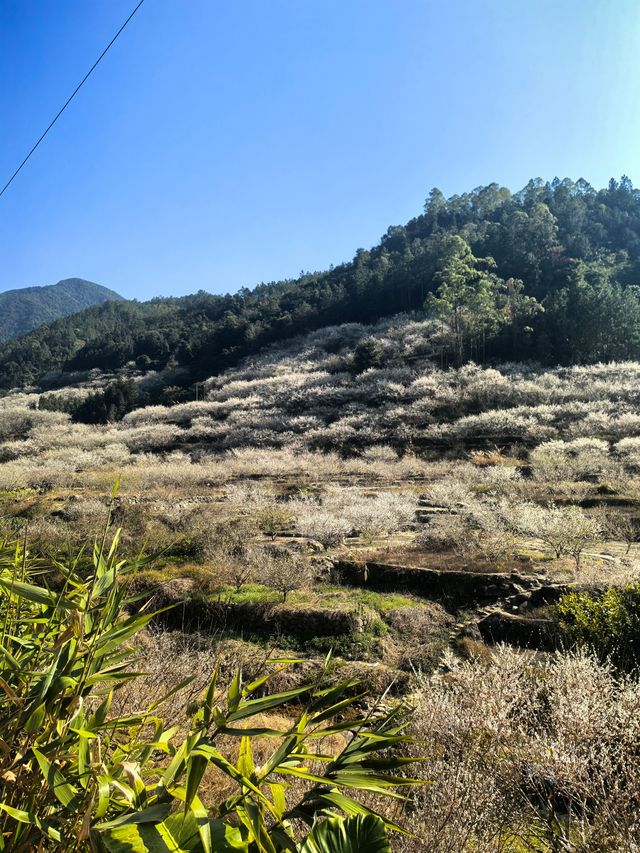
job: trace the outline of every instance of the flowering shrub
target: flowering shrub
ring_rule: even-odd
[[[469,849],[483,853],[510,853],[515,850],[617,851],[639,853],[640,823],[636,804],[640,791],[636,757],[640,744],[640,682],[617,677],[612,667],[585,653],[558,654],[535,660],[502,646],[494,650],[489,661],[476,659],[466,663],[449,656],[445,679],[425,679],[415,695],[416,709],[415,735],[430,759],[422,771],[435,783],[419,790],[414,797],[416,841],[401,843],[400,850],[440,853]]]

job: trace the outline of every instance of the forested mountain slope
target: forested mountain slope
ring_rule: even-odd
[[[71,278],[60,281],[56,284],[40,287],[30,287],[5,291],[0,294],[0,340],[5,341],[27,333],[41,325],[68,315],[74,314],[90,306],[102,304],[110,300],[122,300],[119,294],[102,286],[80,278]]]
[[[358,249],[353,260],[324,272],[303,274],[299,279],[266,284],[231,295],[215,296],[202,292],[188,297],[137,302],[111,302],[47,324],[19,340],[0,345],[0,388],[39,382],[49,370],[117,369],[136,359],[139,367],[160,369],[169,364],[183,365],[187,383],[215,374],[268,344],[333,323],[369,322],[398,312],[426,308],[448,329],[447,341],[437,355],[443,362],[459,364],[467,360],[534,358],[547,363],[581,363],[640,357],[640,193],[625,177],[598,191],[582,180],[532,181],[517,194],[494,184],[449,199],[432,189],[422,213],[404,226],[392,226],[373,250]]]

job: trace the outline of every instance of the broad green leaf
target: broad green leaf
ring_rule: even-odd
[[[164,773],[159,784],[159,788],[170,788],[179,775],[184,764],[186,755],[187,753],[186,742],[183,742],[176,752]]]
[[[321,710],[330,706],[342,697],[345,697],[346,692],[351,689],[357,687],[362,687],[362,682],[356,679],[348,679],[332,687],[317,691],[308,709],[310,713]]]
[[[33,753],[39,765],[43,775],[49,787],[63,806],[73,808],[77,805],[78,791],[68,783],[61,771],[52,764],[40,750],[33,748]]]
[[[309,802],[293,810],[308,822],[312,823],[316,813],[326,805],[338,808],[348,815],[360,815],[371,814],[382,819],[387,828],[406,835],[412,835],[394,822],[385,818],[348,796],[336,789],[316,791]]]
[[[42,703],[36,707],[27,720],[24,725],[24,731],[29,734],[35,733],[41,729],[45,717],[46,709],[46,703]]]
[[[271,838],[269,836],[266,829],[265,823],[257,806],[251,800],[247,799],[243,805],[238,804],[235,810],[237,815],[243,824],[248,829],[250,839],[254,842],[259,853],[277,853],[276,849]]]
[[[303,686],[286,692],[274,694],[265,697],[241,702],[235,712],[228,714],[227,721],[234,722],[256,714],[268,712],[289,702],[308,691],[308,685]]]
[[[187,762],[186,789],[185,809],[189,809],[196,795],[202,779],[208,765],[208,761],[206,757],[202,755],[191,755]]]
[[[249,777],[254,773],[255,767],[249,737],[246,736],[241,739],[237,764],[238,770],[245,776]]]
[[[287,808],[285,790],[284,785],[280,783],[270,783],[269,786],[274,807],[280,819],[281,819]]]
[[[154,710],[162,704],[169,698],[181,690],[189,684],[195,679],[195,674],[194,676],[190,676],[180,681],[159,699],[154,701],[149,707],[149,710]]]
[[[246,736],[251,737],[283,737],[289,734],[288,731],[262,727],[251,728],[253,727],[239,728],[227,727],[225,726],[219,730],[223,734],[241,738]]]
[[[0,802],[0,811],[4,811],[8,815],[18,822],[35,826],[53,840],[59,843],[61,842],[61,837],[60,833],[56,828],[51,826],[46,822],[41,820],[35,813],[15,808]]]
[[[377,816],[370,814],[359,814],[344,818],[338,817],[325,820],[317,824],[314,828],[298,847],[299,853],[392,853],[384,822]]]
[[[246,685],[244,692],[245,696],[250,694],[274,677],[294,664],[301,664],[305,661],[301,659],[270,659],[269,663],[277,664],[281,664],[274,670],[267,673]]]
[[[22,669],[21,665],[13,655],[0,643],[0,654],[6,661],[9,665],[13,671],[18,672]]]
[[[111,830],[121,826],[148,823],[157,823],[161,822],[168,816],[170,809],[170,803],[163,803],[153,805],[139,811],[126,814],[113,820],[96,825],[94,829],[99,832],[103,832]]]
[[[48,606],[55,606],[66,609],[74,609],[76,606],[73,602],[65,598],[59,597],[47,589],[20,581],[9,579],[5,576],[0,575],[0,587],[22,599],[38,604]]]
[[[97,830],[100,838],[110,853],[204,853],[196,820],[191,812],[169,815],[164,821],[156,823],[124,823],[111,828]]]
[[[317,725],[326,720],[336,716],[346,708],[351,706],[356,702],[360,700],[367,695],[366,691],[346,698],[330,706],[324,710],[313,715],[312,720],[313,725]]]
[[[242,788],[246,788],[251,791],[260,802],[262,802],[273,814],[273,805],[254,783],[248,777],[244,775],[217,750],[216,748],[209,744],[200,744],[193,750],[192,755],[202,755],[206,757],[208,761],[216,766],[232,779]]]
[[[227,693],[227,701],[228,713],[231,714],[237,710],[241,697],[241,673],[239,669],[230,683]]]
[[[212,847],[213,853],[237,853],[238,850],[242,853],[248,853],[249,848],[247,842],[243,840],[240,830],[236,827],[232,827],[222,820],[211,820],[210,824]]]
[[[202,828],[193,812],[173,814],[160,821],[148,820],[154,813],[161,814],[161,807],[152,807],[137,814],[130,815],[124,820],[94,827],[93,833],[97,835],[110,853],[208,853],[201,836]],[[237,827],[233,827],[220,820],[210,820],[208,824],[206,835],[211,841],[210,853],[248,853],[248,847]]]

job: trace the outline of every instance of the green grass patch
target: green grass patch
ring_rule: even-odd
[[[323,584],[306,589],[294,590],[288,594],[286,603],[290,606],[325,608],[333,610],[352,610],[360,607],[369,609],[381,615],[400,608],[418,606],[420,602],[411,597],[397,594],[390,594],[344,587],[330,584]],[[243,585],[239,592],[233,587],[228,585],[221,587],[215,596],[235,604],[256,603],[277,603],[282,600],[280,594],[273,588],[259,584],[248,583]]]
[[[399,594],[378,592],[371,590],[364,590],[351,588],[347,589],[338,587],[346,596],[349,602],[356,602],[360,605],[376,611],[381,615],[400,608],[409,607],[415,607],[421,605],[420,601],[410,596]],[[328,585],[317,589],[335,590],[336,587]]]
[[[4,489],[0,489],[0,500],[5,499],[19,499],[36,496],[38,494],[37,490],[26,487],[10,490]]]
[[[192,594],[204,594],[214,599],[234,604],[279,604],[282,600],[280,593],[272,587],[257,583],[244,583],[238,592],[233,585],[220,583],[216,574],[205,567],[191,562],[179,564],[159,564],[156,560],[153,567],[139,571],[135,578],[135,586],[140,589],[158,587],[178,579],[190,579],[196,584]],[[378,592],[330,584],[321,584],[289,592],[285,603],[290,607],[353,611],[361,607],[382,617],[396,609],[421,606],[420,600],[408,595]]]
[[[222,586],[215,596],[221,600],[236,604],[267,603],[278,603],[281,599],[281,595],[274,589],[265,585],[248,583],[243,585],[239,591],[229,585]],[[288,597],[288,601],[293,601],[294,596],[291,592]]]
[[[528,559],[539,562],[553,562],[555,559],[554,555],[535,549],[517,549],[514,555],[519,558]]]

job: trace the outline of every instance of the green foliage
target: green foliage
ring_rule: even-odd
[[[262,584],[254,583],[244,583],[240,590],[231,585],[222,586],[218,593],[218,596],[235,604],[256,603],[280,603],[281,597],[277,591],[271,587]]]
[[[232,850],[262,853],[290,850],[356,850],[389,851],[386,830],[395,827],[353,798],[358,791],[398,798],[397,787],[418,784],[401,773],[409,759],[399,756],[397,748],[408,739],[403,732],[410,714],[404,705],[385,710],[374,706],[366,715],[357,712],[364,696],[352,679],[329,685],[325,674],[315,682],[272,695],[267,690],[271,676],[299,662],[291,659],[271,660],[264,673],[248,684],[239,671],[227,687],[219,683],[217,669],[193,711],[188,733],[166,727],[158,712],[168,697],[159,697],[148,707],[117,717],[111,712],[114,692],[137,676],[130,668],[132,640],[155,614],[137,612],[139,601],[127,592],[128,582],[141,565],[117,559],[118,533],[107,546],[107,534],[94,548],[90,571],[80,570],[81,560],[46,565],[32,560],[22,546],[6,543],[0,546],[0,744],[3,755],[0,777],[0,849],[15,851],[52,850],[126,853],[182,851],[191,853]],[[203,776],[213,766],[233,787],[233,793],[215,809],[200,800]],[[294,722],[282,730],[267,728],[256,716],[285,708]],[[274,749],[260,767],[254,764],[251,737],[272,739]],[[57,593],[43,584],[52,568],[65,579]],[[336,754],[325,753],[323,744],[340,734],[345,746]],[[225,755],[225,742],[239,743],[235,762]],[[296,837],[295,827],[303,823],[312,829],[306,839]],[[289,780],[305,783],[304,790],[290,788]]]
[[[90,395],[78,405],[73,413],[74,420],[86,423],[106,423],[121,420],[123,416],[133,409],[144,405],[146,401],[143,395],[139,393],[133,380],[119,380],[109,385],[102,391]]]
[[[576,642],[591,648],[602,660],[609,660],[618,668],[629,671],[637,669],[640,661],[640,581],[635,581],[622,587],[611,587],[601,594],[586,592],[573,592],[564,596],[556,606],[556,612],[561,622]]]
[[[321,853],[321,851],[332,851],[332,853],[347,853],[354,850],[364,853],[391,853],[391,849],[385,831],[383,822],[378,818],[372,815],[354,815],[346,820],[342,820],[334,818],[326,820],[314,828],[305,841],[299,848],[300,853]]]
[[[287,598],[290,605],[326,607],[328,609],[352,609],[356,607],[368,608],[381,614],[388,613],[398,608],[418,606],[419,602],[415,599],[401,594],[383,593],[365,589],[350,588],[328,584],[317,584],[308,590],[293,590]],[[273,588],[259,583],[244,583],[240,592],[230,585],[223,586],[216,592],[220,596],[234,603],[274,603],[279,601],[279,596]]]
[[[459,236],[453,236],[446,242],[441,262],[433,279],[439,283],[435,294],[429,294],[426,304],[436,316],[448,324],[451,335],[450,350],[458,366],[471,357],[484,359],[487,341],[492,340],[504,325],[518,317],[534,314],[537,307],[536,300],[521,296],[522,283],[511,279],[511,288],[507,290],[507,284],[494,271],[497,265],[492,257],[477,259],[468,244]]]
[[[420,601],[407,595],[403,595],[398,593],[381,593],[374,590],[353,588],[355,589],[348,589],[347,594],[350,601],[355,602],[364,607],[368,607],[383,615],[399,608],[414,607],[419,606]],[[327,585],[317,589],[321,594],[328,595],[333,589]]]
[[[140,392],[133,380],[117,379],[102,390],[91,393],[85,398],[80,400],[67,398],[63,395],[49,394],[41,396],[38,404],[40,409],[66,412],[71,414],[73,420],[91,424],[103,424],[120,420],[129,412],[136,408],[146,405],[150,402],[150,397],[146,394]]]
[[[627,264],[613,257],[589,263],[578,262],[570,273],[568,284],[547,297],[544,304],[548,314],[546,332],[550,354],[555,353],[559,361],[566,363],[623,360],[633,353],[640,351],[640,289],[635,286],[623,286],[614,279],[623,275]]]
[[[354,368],[356,373],[361,373],[370,368],[378,368],[383,364],[384,356],[381,346],[374,338],[365,338],[356,345],[353,354],[353,358]]]

